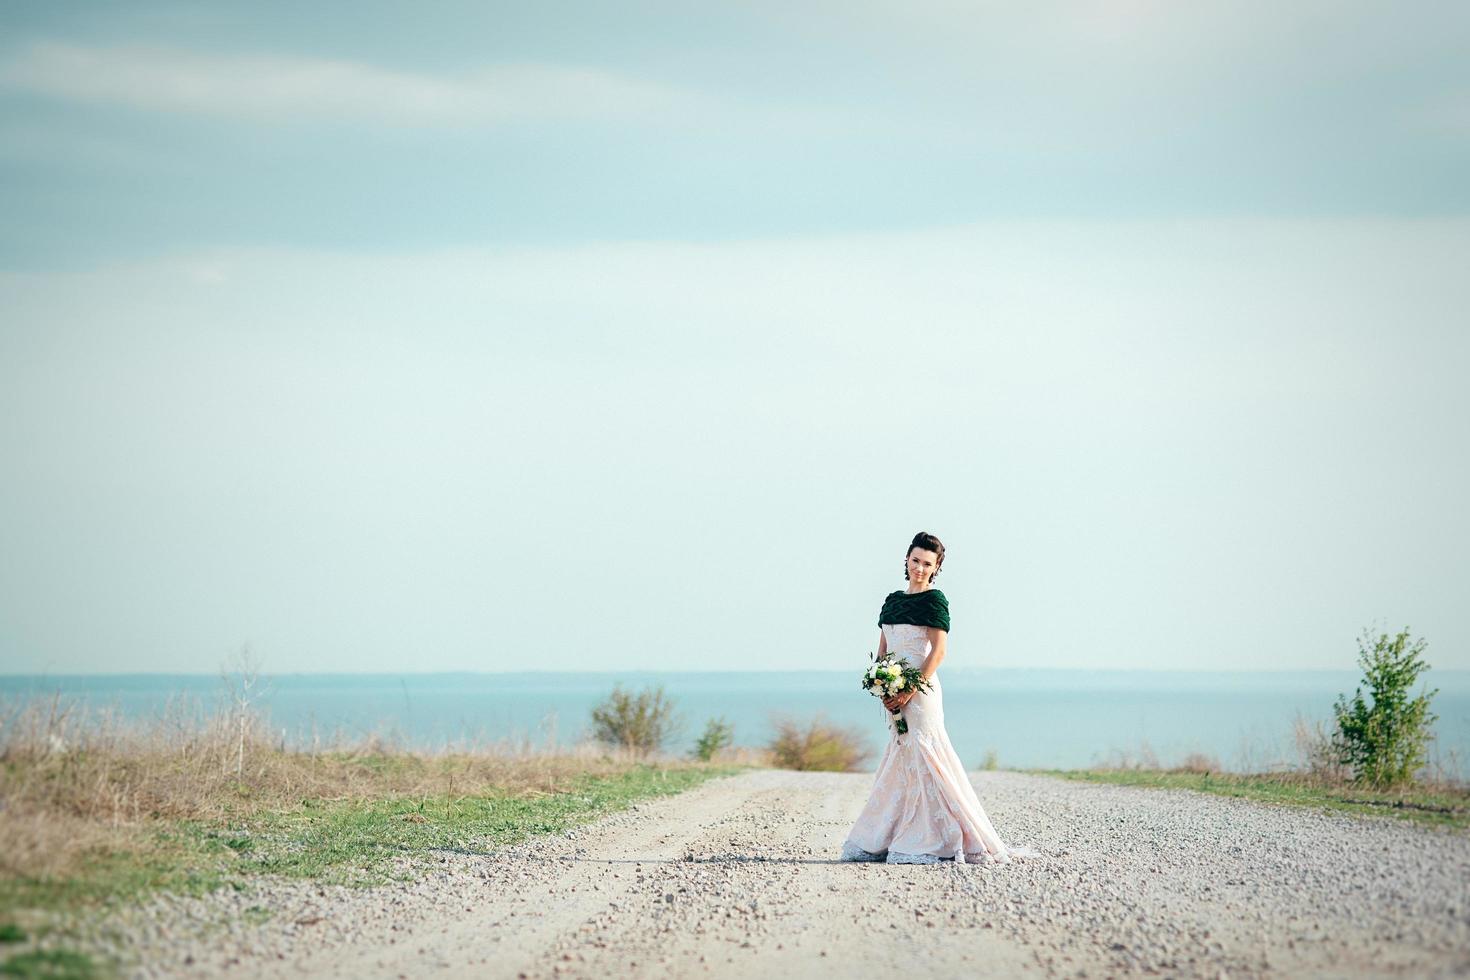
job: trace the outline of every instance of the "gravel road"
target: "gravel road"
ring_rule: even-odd
[[[871,784],[871,775],[759,771],[714,781],[676,797],[653,801],[568,834],[489,853],[446,853],[411,881],[367,890],[270,881],[197,899],[166,899],[130,912],[126,927],[139,976],[319,977],[751,977],[821,975],[886,978],[908,971],[930,976],[1112,976],[1147,973],[1183,976],[1470,976],[1470,836],[1392,821],[1260,804],[1193,793],[1117,787],[1003,772],[976,773],[975,788],[1005,839],[1038,847],[1043,856],[1002,866],[836,864],[834,857]]]

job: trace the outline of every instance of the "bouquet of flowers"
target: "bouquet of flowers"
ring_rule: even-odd
[[[864,673],[862,683],[863,688],[879,698],[886,699],[907,690],[922,692],[928,690],[930,685],[919,669],[911,666],[904,659],[889,655],[875,661]],[[890,711],[895,723],[895,729],[898,734],[907,734],[908,726],[900,710]]]

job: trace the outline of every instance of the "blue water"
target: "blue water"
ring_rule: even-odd
[[[859,689],[856,675],[841,672],[737,673],[622,673],[329,675],[279,675],[267,678],[258,704],[282,739],[296,746],[378,736],[408,747],[435,749],[450,745],[571,745],[585,736],[591,708],[620,681],[628,688],[660,683],[676,703],[683,725],[670,749],[680,751],[692,744],[707,719],[721,714],[735,724],[737,744],[754,746],[766,741],[773,715],[806,719],[816,714],[863,732],[876,752],[886,736],[880,704]],[[943,679],[947,730],[965,765],[976,768],[990,751],[1004,767],[1081,767],[1139,758],[1146,746],[1160,764],[1174,765],[1190,752],[1204,752],[1232,770],[1259,770],[1296,762],[1293,718],[1328,721],[1336,695],[1352,692],[1358,676],[1349,671],[1247,673],[1209,672],[1025,670],[945,670]],[[33,676],[0,676],[0,698],[56,694],[142,721],[164,716],[171,698],[209,709],[223,692],[222,681],[213,675],[133,675]],[[1434,670],[1425,678],[1440,690],[1431,707],[1439,717],[1431,758],[1462,779],[1470,775],[1470,671]]]

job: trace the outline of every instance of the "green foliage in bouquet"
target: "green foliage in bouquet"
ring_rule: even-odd
[[[1421,659],[1427,644],[1423,639],[1411,642],[1408,627],[1392,638],[1382,633],[1375,640],[1367,629],[1359,640],[1359,663],[1365,675],[1351,702],[1341,695],[1335,705],[1336,729],[1332,744],[1340,762],[1352,770],[1356,783],[1378,788],[1408,783],[1424,764],[1433,722],[1438,718],[1429,711],[1429,703],[1437,689],[1410,698],[1412,686],[1430,666]],[[1371,700],[1364,699],[1364,685]]]
[[[884,698],[907,691],[920,693],[930,690],[931,684],[924,677],[920,669],[912,666],[905,661],[888,655],[882,658],[870,653],[871,664],[862,677],[862,687],[877,697]],[[908,724],[900,709],[890,710],[896,732],[900,735],[908,733]]]

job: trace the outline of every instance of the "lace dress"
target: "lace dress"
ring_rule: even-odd
[[[936,672],[928,692],[915,695],[902,710],[910,730],[899,736],[888,710],[878,705],[892,734],[878,765],[874,788],[841,850],[842,861],[884,861],[891,863],[934,863],[952,858],[956,863],[1007,863],[1013,858],[1037,856],[1034,850],[1004,843],[986,814],[947,735],[943,721],[942,689]],[[913,667],[921,667],[932,648],[926,626],[885,623],[882,627],[888,654],[905,657]]]

